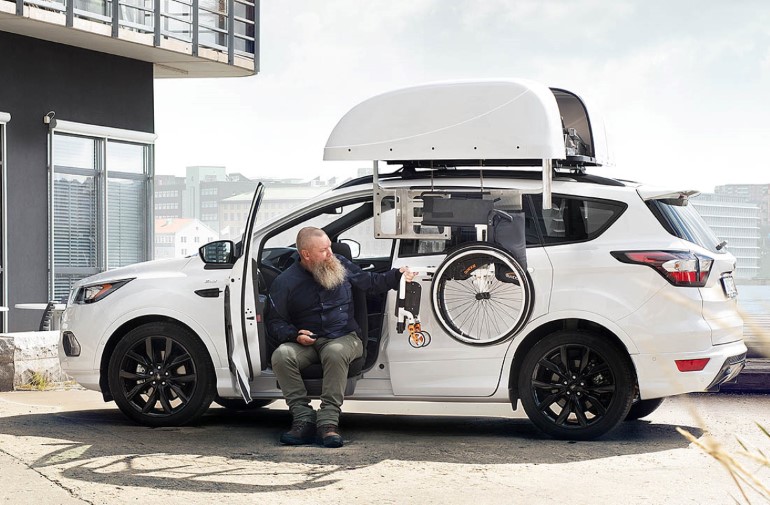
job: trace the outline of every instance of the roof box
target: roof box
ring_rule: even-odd
[[[561,89],[551,89],[536,82],[525,80],[494,80],[490,81],[436,83],[401,89],[373,97],[357,105],[341,118],[328,139],[324,154],[324,160],[379,160],[391,162],[415,162],[421,166],[474,165],[540,165],[542,160],[557,160],[560,165],[596,165],[595,133],[583,101],[574,93]]]

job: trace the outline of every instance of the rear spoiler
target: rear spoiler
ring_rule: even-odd
[[[657,200],[666,200],[672,202],[677,202],[678,205],[686,205],[689,199],[700,194],[702,192],[696,190],[674,191],[667,189],[648,187],[637,187],[637,192],[644,201]]]

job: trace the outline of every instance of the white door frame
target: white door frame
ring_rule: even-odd
[[[8,303],[7,274],[6,268],[7,262],[7,201],[7,160],[6,137],[6,124],[10,121],[11,117],[8,113],[0,112],[0,268],[3,268],[0,272],[0,306]],[[0,317],[2,324],[0,327],[0,331],[4,333],[8,333],[8,312],[1,312]]]

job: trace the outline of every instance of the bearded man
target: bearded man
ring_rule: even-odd
[[[304,227],[297,234],[296,244],[300,259],[275,279],[270,290],[270,309],[268,315],[269,340],[278,346],[272,356],[272,367],[292,415],[292,427],[280,436],[280,442],[287,445],[299,445],[312,443],[317,440],[326,447],[340,447],[344,444],[339,428],[339,420],[350,363],[363,355],[363,344],[357,333],[361,331],[353,315],[352,285],[371,292],[384,292],[390,289],[397,289],[401,274],[410,282],[415,274],[405,267],[382,273],[366,272],[342,256],[333,254],[330,240],[323,230],[313,227]],[[320,410],[316,413],[312,407],[301,374],[302,368],[320,362],[323,369],[323,378]]]

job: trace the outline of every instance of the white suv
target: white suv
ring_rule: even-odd
[[[515,410],[519,401],[534,424],[556,438],[590,439],[606,433],[623,420],[647,416],[668,396],[716,388],[742,370],[746,354],[732,273],[736,261],[687,202],[693,191],[659,189],[586,174],[584,167],[596,161],[596,142],[581,143],[596,132],[572,130],[565,118],[564,90],[550,90],[519,81],[507,81],[519,96],[523,87],[550,108],[549,93],[560,116],[561,168],[531,170],[546,156],[498,157],[469,162],[471,156],[389,158],[383,153],[361,155],[398,165],[391,174],[378,174],[348,182],[257,228],[254,224],[265,188],[258,186],[242,243],[221,241],[203,246],[198,256],[145,263],[101,273],[75,284],[62,319],[61,361],[65,371],[85,387],[100,391],[134,421],[153,426],[176,425],[195,421],[213,401],[232,408],[260,407],[282,397],[270,365],[271,344],[263,319],[272,280],[296,260],[294,241],[298,228],[312,224],[323,228],[341,253],[369,272],[407,265],[421,273],[415,281],[385,295],[354,293],[355,314],[367,352],[351,368],[346,395],[353,399],[386,400],[510,402]],[[344,117],[327,145],[327,156],[341,145],[348,154],[356,144],[335,142],[344,132]],[[452,85],[417,88],[421,107]],[[320,369],[303,371],[310,395],[320,393]],[[390,134],[385,149],[398,149],[398,139]],[[500,239],[513,228],[517,244]],[[434,150],[441,140],[424,135]],[[430,126],[422,129],[444,135],[447,131]],[[385,103],[388,114],[396,114],[393,104]],[[478,84],[486,98],[489,83]],[[345,117],[362,113],[360,105]],[[404,91],[391,98],[404,101]],[[525,149],[521,139],[514,148]]]

